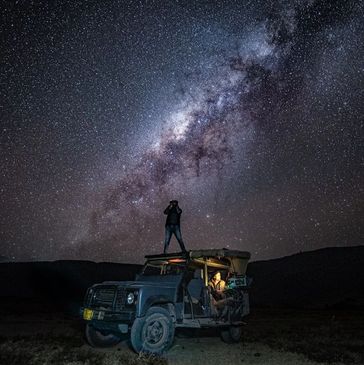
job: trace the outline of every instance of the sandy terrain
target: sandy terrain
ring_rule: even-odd
[[[99,365],[128,364],[168,364],[172,365],[187,364],[191,365],[240,364],[304,365],[325,363],[334,364],[364,364],[364,312],[329,312],[259,311],[250,316],[241,344],[230,345],[223,343],[214,331],[183,332],[178,334],[170,351],[162,358],[151,358],[139,356],[131,351],[126,340],[112,349],[92,349],[83,342],[83,325],[80,321],[60,315],[35,315],[23,317],[11,315],[0,317],[0,364],[34,364],[66,364],[70,365],[91,364]]]

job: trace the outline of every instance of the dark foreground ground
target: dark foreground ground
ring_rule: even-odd
[[[149,358],[135,354],[130,350],[127,340],[112,349],[100,350],[91,348],[85,344],[83,337],[83,323],[77,319],[54,313],[42,314],[0,314],[0,364],[32,365],[49,364],[55,365],[62,364],[74,365],[87,364],[103,365],[124,364],[187,364],[191,365],[216,364],[267,364],[280,365],[290,364],[294,365],[307,364],[364,364],[364,311],[318,311],[260,310],[252,313],[247,320],[242,341],[234,345],[225,345],[214,331],[182,332],[177,334],[174,344],[168,353],[162,358]]]

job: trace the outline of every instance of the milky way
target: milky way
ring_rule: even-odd
[[[163,211],[170,199],[178,199],[182,208],[182,232],[187,248],[226,247],[251,251],[256,259],[273,257],[319,247],[362,244],[362,155],[361,150],[363,118],[363,35],[361,4],[318,1],[276,2],[248,4],[191,4],[180,2],[111,3],[101,7],[95,3],[69,4],[62,9],[42,4],[35,8],[18,5],[7,11],[13,16],[7,23],[6,61],[2,65],[2,84],[6,83],[2,144],[3,180],[2,199],[7,210],[2,213],[4,256],[15,259],[50,259],[65,258],[139,262],[144,254],[161,252],[164,224]],[[22,48],[10,44],[33,26],[40,30],[36,35],[21,41]],[[38,18],[41,13],[49,20],[44,30]],[[63,29],[57,36],[56,31],[66,20],[71,30]],[[30,60],[23,66],[18,63],[27,55]],[[10,98],[20,88],[20,98]]]

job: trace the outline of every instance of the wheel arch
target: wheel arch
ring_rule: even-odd
[[[173,301],[171,301],[171,299],[166,296],[155,296],[148,298],[148,299],[144,304],[141,311],[140,315],[141,317],[146,315],[147,311],[152,307],[161,307],[167,309],[170,314],[174,323],[176,320],[176,312],[175,307]]]

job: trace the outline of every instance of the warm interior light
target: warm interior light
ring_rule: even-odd
[[[167,261],[170,263],[174,263],[185,262],[186,260],[178,258],[174,258],[176,259],[171,259]]]

